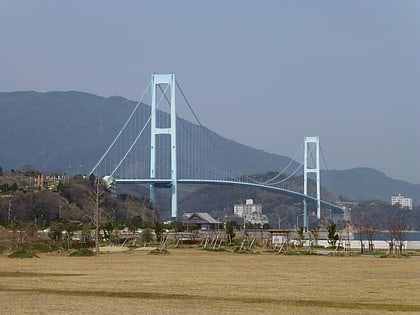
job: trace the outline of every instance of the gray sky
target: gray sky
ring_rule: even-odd
[[[266,151],[293,157],[306,135],[319,135],[329,169],[343,169],[365,166],[375,168],[397,179],[420,184],[420,1],[356,1],[137,1],[74,0],[70,1],[30,1],[0,0],[0,91],[34,90],[39,91],[64,90],[80,90],[104,96],[120,95],[137,101],[149,82],[152,73],[176,73],[178,80],[202,123],[223,136]]]

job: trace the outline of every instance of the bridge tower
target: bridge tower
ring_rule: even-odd
[[[175,90],[176,85],[175,74],[152,74],[151,91],[151,95],[152,99],[151,104],[151,136],[150,159],[150,178],[155,180],[157,175],[156,154],[156,140],[159,135],[170,135],[170,156],[171,160],[170,173],[170,178],[167,182],[171,189],[172,198],[171,199],[171,215],[173,219],[177,218],[177,182],[176,137],[176,113]],[[156,94],[157,88],[161,85],[167,85],[169,90],[168,94],[170,94],[169,101],[170,99],[170,126],[163,128],[158,126],[157,115],[157,108],[159,104],[157,101]],[[155,203],[157,183],[150,183],[150,200]]]
[[[320,211],[321,211],[320,185],[320,151],[319,136],[314,136],[312,137],[304,137],[304,144],[305,145],[304,152],[304,195],[308,195],[308,173],[316,173],[317,207],[317,218],[320,219],[321,215]],[[315,161],[312,163],[315,165],[308,166],[308,148],[310,145],[312,149],[315,145]],[[307,201],[304,198],[304,227],[307,231],[308,227]]]

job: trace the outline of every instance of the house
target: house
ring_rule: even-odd
[[[217,230],[219,226],[221,223],[212,217],[207,213],[199,212],[195,212],[193,213],[184,213],[184,214],[181,220],[183,224],[190,225],[196,225],[199,229],[204,230]]]

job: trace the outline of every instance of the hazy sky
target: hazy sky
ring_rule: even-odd
[[[394,178],[420,184],[420,1],[365,1],[242,1],[105,1],[101,0],[43,1],[0,0],[0,91],[34,90],[38,91],[79,90],[105,96],[119,95],[137,101],[149,82],[152,73],[175,73],[186,95],[203,124],[223,136],[266,151],[293,157],[306,136],[319,135],[329,169],[342,169],[367,166],[375,168]]]

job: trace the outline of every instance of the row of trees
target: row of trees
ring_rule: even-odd
[[[363,240],[368,240],[368,248],[370,251],[374,250],[374,239],[378,239],[381,238],[390,242],[391,247],[397,244],[401,247],[406,238],[406,234],[408,230],[413,229],[415,223],[415,219],[413,210],[397,206],[393,206],[379,202],[369,202],[361,204],[352,210],[352,223],[354,230],[358,233],[361,244],[361,251],[364,251]]]

